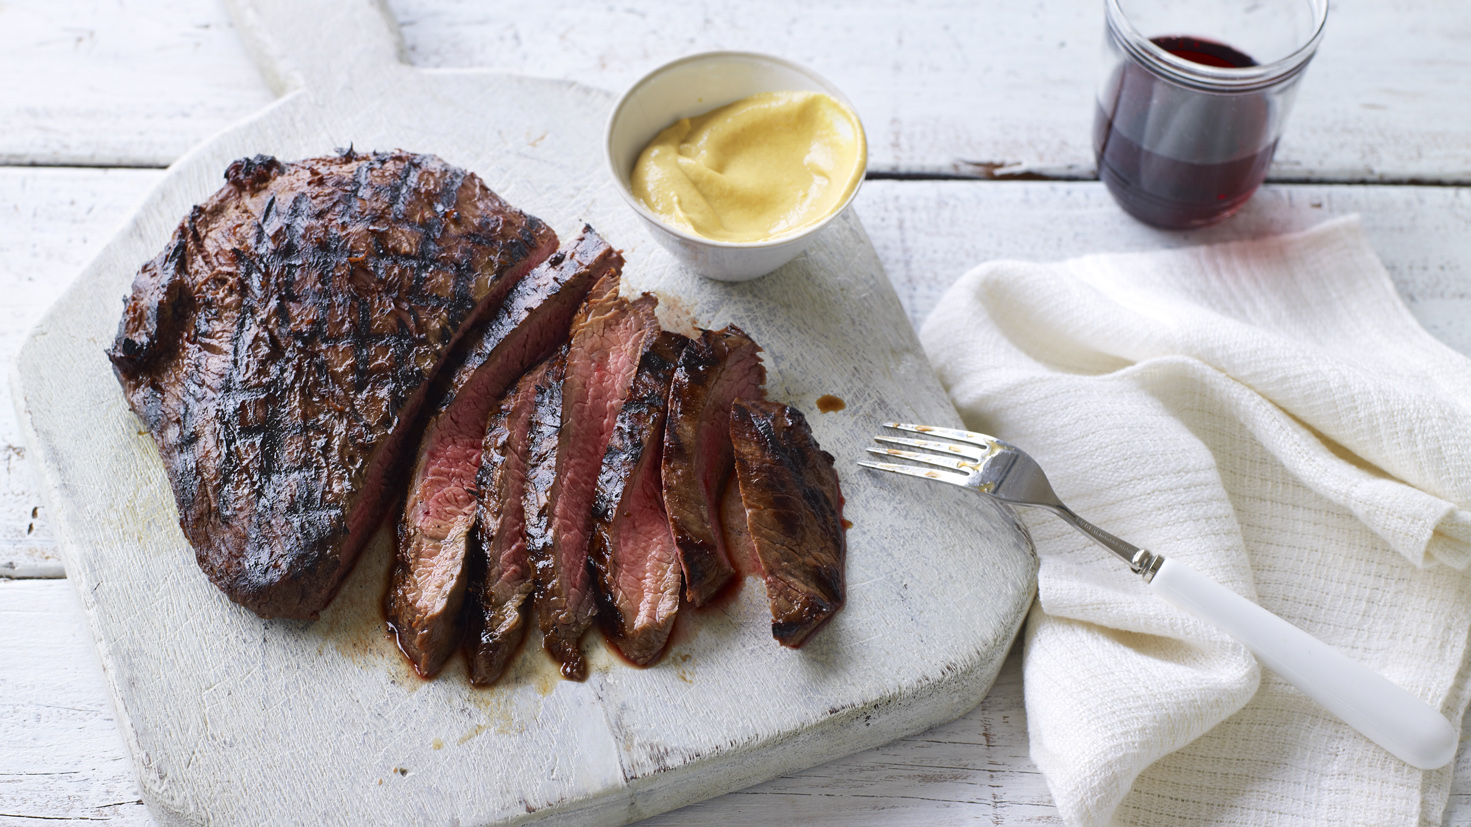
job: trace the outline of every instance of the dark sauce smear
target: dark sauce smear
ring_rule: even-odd
[[[1245,203],[1266,176],[1275,148],[1271,107],[1265,91],[1231,94],[1194,94],[1186,106],[1160,106],[1160,101],[1186,94],[1129,60],[1121,66],[1114,99],[1100,101],[1094,121],[1094,141],[1099,176],[1122,207],[1136,218],[1159,227],[1179,229],[1208,225],[1229,215]],[[1155,37],[1152,42],[1176,56],[1201,65],[1222,68],[1242,68],[1258,65],[1251,57],[1227,45],[1193,36]]]
[[[842,398],[832,395],[824,395],[817,398],[816,403],[818,410],[822,413],[829,413],[844,410],[847,405]]]

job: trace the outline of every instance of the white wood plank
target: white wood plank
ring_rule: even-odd
[[[1141,251],[1234,240],[1305,229],[1333,216],[1360,214],[1366,234],[1413,313],[1432,334],[1460,353],[1471,355],[1471,215],[1471,189],[1450,187],[1277,185],[1264,187],[1237,215],[1217,226],[1189,232],[1161,231],[1139,223],[1120,211],[1101,184],[1010,182],[981,186],[955,181],[869,181],[854,202],[913,324],[919,325],[947,287],[971,267],[986,261],[1009,258],[1049,261],[1096,252]]]
[[[713,49],[742,49],[776,53],[810,65],[833,80],[854,100],[869,133],[873,170],[885,171],[1092,177],[1091,119],[1103,30],[1102,0],[977,4],[963,0],[918,0],[901,4],[876,0],[825,6],[770,0],[664,0],[635,4],[487,4],[469,0],[391,0],[413,60],[423,66],[481,66],[567,79],[620,91],[656,65],[684,54]],[[1286,180],[1471,182],[1471,106],[1466,105],[1465,77],[1471,76],[1471,12],[1465,4],[1414,0],[1392,4],[1333,4],[1324,42],[1305,78],[1272,174]]]
[[[8,632],[5,644],[0,646],[0,825],[102,821],[117,825],[151,825],[103,686],[103,675],[74,590],[66,580],[21,581],[0,579],[0,626]]]
[[[10,365],[24,337],[153,185],[162,177],[154,170],[0,169],[0,310],[0,365]],[[0,577],[60,577],[63,571],[10,399],[9,383],[0,383]]]
[[[218,0],[67,0],[66,2],[0,3],[0,118],[0,164],[119,166],[166,166],[204,138],[269,103],[273,98]]]
[[[957,0],[919,0],[898,5],[874,0],[821,9],[774,0],[752,0],[739,4],[667,0],[630,6],[564,3],[488,4],[467,0],[394,0],[412,61],[433,67],[482,67],[566,79],[619,92],[645,71],[679,54],[718,48],[755,49],[789,56],[830,76],[854,98],[870,132],[874,170],[931,173],[1030,173],[1077,178],[1094,174],[1089,132],[1102,28],[1102,3],[1097,0],[1060,0],[976,6]],[[0,163],[164,165],[199,140],[268,103],[272,95],[216,1],[180,0],[122,4],[96,0],[0,5],[0,77],[23,79],[0,90]],[[1396,4],[1334,4],[1325,41],[1304,82],[1272,175],[1278,180],[1471,182],[1471,108],[1465,105],[1464,78],[1471,74],[1471,12],[1465,4],[1415,0]]]

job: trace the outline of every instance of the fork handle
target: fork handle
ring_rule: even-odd
[[[1442,714],[1389,680],[1249,600],[1177,560],[1165,559],[1148,583],[1166,601],[1219,628],[1249,648],[1262,663],[1371,740],[1410,765],[1427,770],[1442,767],[1456,755],[1460,734]]]

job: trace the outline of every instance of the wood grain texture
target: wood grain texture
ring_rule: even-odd
[[[0,106],[0,164],[20,164],[163,167],[200,141],[270,102],[272,97],[220,4],[214,0],[156,0],[121,2],[114,0],[77,0],[73,2],[6,3],[0,6],[0,77],[6,78]]]
[[[24,337],[151,187],[161,178],[160,172],[127,170],[100,171],[68,169],[28,170],[0,169],[0,297],[0,365],[11,365]],[[64,573],[17,421],[7,387],[0,390],[0,577],[60,577]]]
[[[225,600],[199,573],[177,525],[170,492],[155,450],[123,403],[103,354],[136,265],[157,250],[186,209],[212,192],[230,159],[261,152],[296,158],[329,152],[333,146],[412,147],[475,170],[508,200],[542,217],[569,238],[587,220],[626,250],[626,287],[663,294],[672,313],[714,328],[736,322],[765,345],[770,396],[812,410],[817,396],[834,393],[848,401],[845,413],[813,418],[814,435],[836,457],[857,457],[880,420],[957,422],[855,217],[835,221],[802,259],[759,281],[733,285],[698,279],[650,242],[610,185],[598,149],[611,95],[569,84],[480,72],[424,72],[397,64],[347,64],[351,77],[315,74],[312,40],[282,36],[301,3],[254,3],[243,30],[257,38],[256,53],[281,58],[279,77],[311,84],[181,159],[29,338],[18,356],[17,401],[69,574],[82,599],[149,809],[164,823],[363,823],[553,821],[619,823],[663,811],[952,720],[979,702],[994,678],[1034,590],[1035,559],[1010,512],[940,494],[898,511],[888,505],[914,490],[902,480],[844,471],[849,550],[847,608],[798,654],[774,646],[762,589],[746,588],[732,604],[693,619],[659,668],[619,669],[607,653],[592,646],[591,677],[583,685],[553,679],[550,664],[533,650],[496,689],[472,691],[457,666],[433,683],[416,679],[382,632],[377,606],[391,545],[381,532],[332,608],[313,624],[263,621]],[[392,30],[331,23],[332,15],[372,11],[363,3],[309,10],[326,27],[390,40]]]
[[[927,0],[896,4],[872,0],[822,8],[771,0],[587,4],[569,3],[490,4],[466,0],[391,0],[413,62],[428,67],[485,67],[574,81],[620,91],[644,72],[677,55],[719,48],[755,49],[794,58],[829,76],[854,99],[870,132],[873,171],[981,175],[1030,173],[1074,179],[1093,176],[1090,124],[1102,31],[1100,0],[1045,0],[977,6],[957,0]],[[163,166],[207,136],[270,101],[270,85],[251,62],[216,0],[156,0],[148,3],[72,2],[0,5],[0,77],[23,79],[0,97],[0,163]],[[1465,105],[1464,79],[1471,70],[1471,20],[1456,3],[1415,0],[1396,4],[1333,4],[1324,44],[1309,71],[1273,168],[1275,180],[1471,183],[1471,108]]]
[[[1303,230],[1335,216],[1359,214],[1367,235],[1410,310],[1433,335],[1460,353],[1471,355],[1471,260],[1466,243],[1471,237],[1471,189],[1449,187],[1293,185],[1264,187],[1235,217],[1217,226],[1186,232],[1161,231],[1137,222],[1122,212],[1101,185],[1011,182],[982,187],[954,181],[868,181],[855,203],[912,323],[918,327],[950,284],[978,263],[1007,258],[1050,261],[1097,252],[1132,252],[1223,242]]]
[[[870,171],[1001,176],[1025,173],[1064,178],[1093,178],[1091,124],[1103,33],[1102,0],[1047,0],[979,5],[961,0],[898,3],[870,0],[826,7],[772,0],[741,2],[669,0],[636,4],[495,5],[466,0],[390,0],[416,64],[502,68],[622,90],[648,70],[683,54],[714,49],[741,49],[775,53],[809,65],[832,80],[854,101],[870,136]],[[1324,40],[1303,82],[1271,173],[1274,180],[1323,181],[1471,182],[1471,106],[1466,105],[1465,78],[1471,74],[1471,19],[1455,4],[1426,0],[1394,4],[1333,4]]]
[[[150,824],[113,712],[102,689],[103,677],[75,590],[64,580],[0,580],[0,623],[7,632],[7,642],[0,650],[0,782],[0,825],[93,820],[126,825]]]

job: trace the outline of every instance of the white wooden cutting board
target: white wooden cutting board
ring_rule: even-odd
[[[655,246],[612,190],[599,152],[610,94],[571,84],[475,71],[424,71],[405,66],[392,19],[372,2],[265,0],[232,11],[282,98],[184,157],[33,333],[17,358],[15,395],[70,575],[81,596],[147,803],[162,824],[345,824],[624,823],[873,746],[956,717],[978,703],[990,686],[1035,590],[1035,564],[1027,538],[1008,512],[950,489],[860,471],[853,463],[882,420],[958,425],[858,221],[851,215],[829,227],[810,252],[771,276],[738,286],[707,281],[684,271]],[[837,457],[849,517],[848,607],[801,651],[784,650],[771,639],[763,587],[750,581],[729,604],[683,617],[668,654],[650,670],[627,667],[589,639],[591,675],[584,684],[563,682],[532,640],[496,688],[472,690],[458,660],[432,683],[415,677],[386,635],[378,607],[392,553],[382,530],[338,598],[318,622],[264,621],[226,600],[196,569],[153,441],[129,411],[105,356],[135,269],[158,252],[186,210],[216,190],[231,159],[265,152],[290,161],[348,147],[429,152],[478,173],[497,192],[571,238],[586,220],[627,255],[626,288],[659,292],[668,318],[717,327],[735,321],[766,347],[770,395],[806,410],[820,444]],[[820,415],[814,401],[826,393],[845,399],[846,410]]]

